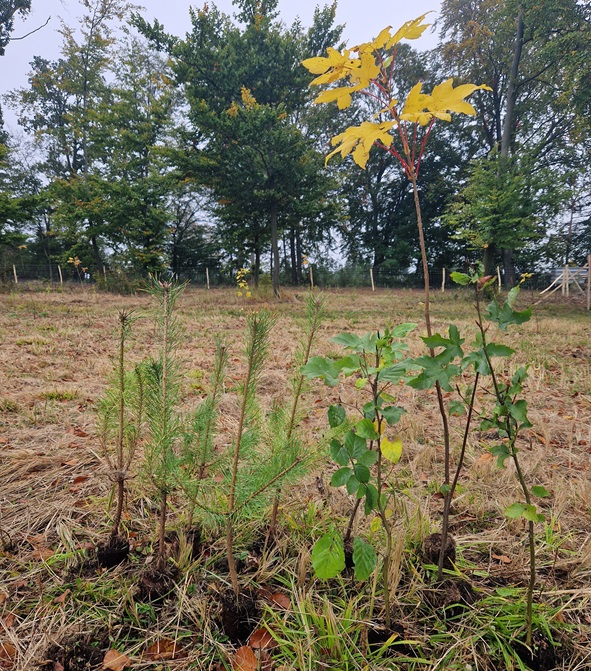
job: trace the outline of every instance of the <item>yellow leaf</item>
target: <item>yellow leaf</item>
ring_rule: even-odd
[[[391,25],[382,30],[379,34],[369,45],[375,50],[383,48],[387,42],[391,37],[390,29],[391,31]]]
[[[473,106],[464,99],[478,89],[492,90],[488,86],[484,85],[479,86],[472,84],[466,84],[458,86],[454,89],[452,77],[442,83],[434,87],[428,106],[428,108],[433,114],[439,118],[443,118],[442,113],[450,112],[461,113],[474,116],[476,112]]]
[[[381,142],[384,146],[389,147],[394,140],[388,131],[396,125],[396,121],[380,123],[364,122],[359,126],[348,127],[343,133],[333,137],[331,141],[332,145],[340,145],[327,155],[326,162],[335,154],[340,153],[343,158],[348,154],[352,153],[354,160],[360,167],[365,168],[371,148],[376,141]]]
[[[376,533],[378,531],[382,528],[382,521],[380,517],[375,517],[372,521],[370,526],[370,530],[372,533]]]
[[[475,115],[475,108],[463,99],[480,89],[491,90],[489,86],[483,85],[466,84],[453,88],[453,79],[450,78],[434,88],[431,95],[421,93],[422,83],[417,84],[411,89],[399,118],[424,126],[428,124],[433,117],[446,121],[451,121],[451,112]]]
[[[327,50],[328,57],[317,57],[304,60],[302,63],[311,73],[320,75],[312,81],[310,85],[317,85],[333,83],[347,76],[361,64],[359,59],[350,59],[350,50],[346,49],[342,53],[329,46]]]
[[[420,38],[425,30],[431,24],[422,24],[423,21],[427,14],[432,12],[428,12],[415,19],[405,22],[391,38],[386,44],[386,48],[389,49],[403,39],[416,39]]]
[[[363,88],[367,87],[373,79],[374,79],[380,74],[380,68],[376,63],[375,59],[372,53],[361,53],[359,61],[359,65],[355,70],[350,73],[350,82],[357,82]]]
[[[382,421],[381,426],[381,430],[378,426],[378,422],[379,421],[375,420],[373,422],[373,426],[376,432],[376,433],[383,434],[387,425],[385,421]]]
[[[354,87],[340,87],[324,91],[318,95],[314,102],[318,104],[336,101],[339,109],[346,109],[351,103],[351,93],[360,90],[363,86],[359,85]]]
[[[329,70],[329,69],[342,66],[349,57],[349,52],[347,49],[343,55],[337,50],[332,47],[328,47],[327,50],[328,57],[315,57],[304,60],[301,64],[305,67],[313,74],[323,74]]]
[[[382,454],[384,458],[391,462],[395,464],[399,461],[402,453],[402,444],[401,440],[397,438],[392,441],[388,440],[387,438],[383,437],[380,442],[380,449]]]
[[[421,92],[422,86],[422,82],[418,82],[411,90],[408,95],[401,113],[400,118],[404,120],[419,124],[423,126],[429,123],[432,116],[429,112],[423,112],[430,102],[431,97]]]

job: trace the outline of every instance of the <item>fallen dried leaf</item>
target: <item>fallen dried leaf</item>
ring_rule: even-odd
[[[258,671],[259,663],[258,665],[258,660],[252,648],[248,646],[241,646],[236,652],[232,661],[232,667],[233,671]]]
[[[66,589],[60,596],[54,598],[53,603],[58,604],[64,604],[68,596],[71,592],[71,590],[70,589]]]
[[[477,463],[480,465],[492,462],[494,460],[494,456],[489,452],[485,452],[478,458]]]
[[[41,548],[36,548],[32,551],[30,556],[33,558],[45,560],[53,556],[55,551],[50,548],[44,547],[39,547]]]
[[[78,437],[87,437],[90,435],[89,434],[79,427],[72,427],[66,432],[69,434],[74,435]]]
[[[15,620],[15,614],[13,613],[9,613],[9,614],[5,616],[2,620],[3,623],[5,628],[10,628],[13,624]]]
[[[280,592],[276,592],[269,595],[269,600],[274,604],[286,610],[291,608],[291,602],[290,598],[286,595]]]
[[[180,649],[176,641],[167,638],[163,638],[150,645],[144,652],[143,657],[150,661],[170,660],[184,658],[187,654],[181,649]]]
[[[252,632],[252,633],[248,640],[249,646],[254,649],[269,649],[276,647],[277,643],[269,631],[264,628],[260,628]]]
[[[80,475],[73,478],[72,483],[73,484],[75,485],[84,482],[89,479],[90,475]]]
[[[123,669],[127,668],[131,665],[132,661],[128,656],[114,649],[110,649],[106,654],[103,660],[103,669],[113,671],[123,671]]]
[[[62,462],[62,466],[70,466],[74,467],[78,465],[79,464],[79,460],[77,459],[72,459],[64,462]]]
[[[8,598],[8,594],[5,592],[0,592],[0,605],[4,603]]]
[[[491,556],[494,559],[504,564],[509,564],[512,562],[511,558],[510,558],[505,555],[498,555],[493,553]]]
[[[16,649],[14,645],[8,641],[0,641],[0,668],[4,669],[8,669],[12,668],[14,660],[16,656]]]
[[[52,671],[65,671],[64,666],[60,663],[61,662],[55,661],[53,663]]]

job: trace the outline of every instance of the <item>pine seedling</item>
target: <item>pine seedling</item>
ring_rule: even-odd
[[[224,389],[225,371],[227,363],[227,347],[218,342],[216,349],[216,353],[212,375],[210,389],[207,396],[188,419],[181,449],[182,462],[183,468],[181,485],[189,500],[189,507],[187,527],[190,531],[193,524],[196,502],[200,495],[200,488],[205,478],[214,454],[214,440],[216,436],[219,414],[219,404]]]
[[[179,342],[180,332],[178,321],[174,315],[174,307],[185,286],[154,280],[151,293],[159,302],[157,322],[158,326],[159,350],[157,358],[150,360],[147,365],[145,404],[146,411],[147,433],[145,449],[145,469],[148,479],[156,491],[160,505],[160,516],[158,528],[158,545],[156,565],[158,570],[163,570],[166,564],[165,547],[165,536],[169,495],[177,484],[176,473],[179,467],[179,446],[182,440],[184,427],[181,414],[177,411],[180,401],[180,376],[178,364],[174,355]]]
[[[245,504],[245,499],[240,496],[239,487],[239,467],[246,451],[250,451],[259,444],[261,419],[256,397],[258,384],[268,352],[270,331],[275,321],[268,311],[261,311],[248,318],[248,334],[245,354],[247,367],[241,393],[240,415],[232,449],[232,460],[228,498],[228,507],[226,517],[226,550],[231,582],[235,596],[240,593],[237,571],[233,553],[235,532],[234,525],[236,515],[240,507]],[[240,468],[240,476],[245,472]]]
[[[109,542],[107,546],[112,548],[117,544],[125,497],[125,484],[130,475],[129,471],[143,431],[144,411],[144,374],[141,366],[137,366],[131,371],[126,370],[126,344],[131,332],[131,328],[135,318],[132,311],[121,310],[118,315],[119,329],[118,349],[115,367],[115,379],[98,404],[98,436],[102,455],[109,469],[109,476],[112,480],[116,496],[116,509],[112,524]]]
[[[301,398],[307,387],[307,380],[301,369],[309,362],[313,345],[324,318],[324,299],[311,293],[307,296],[306,315],[306,324],[304,336],[296,353],[295,360],[296,371],[291,380],[292,392],[290,403],[278,405],[269,419],[269,424],[272,450],[274,458],[280,467],[286,468],[297,458],[301,458],[302,444],[296,434],[296,430],[301,420],[299,409]],[[272,539],[276,530],[277,518],[282,489],[279,485],[276,489],[270,521],[268,537]]]

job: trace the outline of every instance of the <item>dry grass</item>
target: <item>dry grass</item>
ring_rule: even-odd
[[[133,482],[125,524],[135,547],[135,559],[129,565],[104,573],[84,569],[88,548],[107,533],[109,482],[97,454],[94,406],[112,373],[118,309],[134,308],[144,316],[135,326],[129,359],[138,361],[154,350],[153,304],[147,296],[119,297],[82,290],[70,293],[18,293],[0,296],[0,524],[6,549],[0,556],[0,641],[15,647],[6,664],[0,649],[0,668],[33,669],[45,661],[53,643],[63,647],[71,637],[95,639],[100,631],[103,653],[113,642],[134,660],[134,669],[150,666],[141,655],[152,642],[165,637],[180,641],[187,656],[165,668],[215,669],[228,650],[215,627],[215,610],[210,593],[222,544],[212,536],[206,563],[193,564],[185,557],[176,597],[159,608],[137,602],[134,592],[136,573],[151,555],[153,505],[138,482]],[[534,428],[521,438],[520,448],[528,482],[544,484],[553,495],[544,505],[549,522],[538,529],[540,575],[536,597],[552,614],[554,625],[568,627],[571,655],[558,667],[571,671],[588,668],[591,637],[591,332],[589,315],[576,307],[552,303],[538,306],[533,319],[502,338],[518,351],[510,366],[530,365],[530,375],[526,391]],[[443,457],[439,424],[432,395],[401,388],[400,404],[408,410],[400,425],[405,455],[392,474],[398,489],[399,532],[391,578],[406,636],[421,641],[422,654],[432,655],[430,664],[400,666],[409,669],[462,668],[442,665],[428,625],[410,614],[420,612],[425,578],[413,549],[419,548],[423,538],[439,527],[442,503],[437,494]],[[270,613],[270,621],[283,617],[286,646],[276,669],[315,668],[309,663],[318,617],[327,617],[336,632],[347,608],[337,600],[324,612],[316,594],[308,557],[310,539],[318,537],[326,515],[346,517],[351,503],[345,495],[328,487],[333,465],[320,453],[315,473],[287,498],[282,517],[285,535],[274,551],[257,558],[248,578],[258,585],[281,584],[293,592],[294,618]],[[462,486],[454,504],[452,529],[457,540],[461,567],[483,594],[493,594],[496,586],[523,585],[527,574],[527,550],[522,522],[504,519],[502,509],[519,497],[518,484],[511,470],[500,471],[486,456],[487,436],[475,433],[470,440]],[[227,388],[222,401],[223,423],[229,431],[236,420],[235,387],[242,378],[242,344],[246,313],[263,305],[263,301],[244,302],[232,290],[190,290],[181,298],[178,313],[186,333],[179,355],[186,375],[184,406],[189,410],[202,399],[215,352],[215,336],[220,333],[230,346]],[[327,316],[315,352],[339,354],[330,338],[343,330],[361,333],[405,321],[422,322],[421,294],[414,291],[330,291],[326,297]],[[270,304],[278,317],[271,353],[260,389],[265,409],[285,396],[304,309],[304,292],[287,291],[282,301]],[[322,443],[328,405],[339,400],[353,404],[358,400],[349,390],[316,387],[304,397],[308,412],[302,429],[309,444]],[[466,334],[475,332],[470,303],[462,293],[435,294],[432,310],[436,328],[443,330],[453,320]],[[473,619],[446,650],[475,668],[490,669],[477,641],[478,619]],[[183,502],[177,501],[171,527],[180,526]],[[422,350],[417,337],[411,342],[414,354]],[[254,527],[245,530],[245,539],[259,532]],[[389,661],[374,664],[374,668],[392,668]],[[363,642],[355,639],[350,645],[363,651]],[[462,427],[453,426],[457,445]]]

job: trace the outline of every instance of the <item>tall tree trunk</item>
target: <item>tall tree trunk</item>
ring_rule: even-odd
[[[489,244],[484,250],[483,257],[484,275],[490,275],[494,273],[494,262],[495,258],[496,248],[494,244]]]
[[[271,208],[271,247],[273,264],[272,262],[272,282],[274,295],[278,298],[280,294],[279,287],[279,251],[278,240],[277,217],[277,205],[274,203]]]
[[[513,287],[515,283],[515,265],[513,255],[513,250],[503,249],[503,257],[504,279],[505,288],[509,289]]]
[[[255,287],[258,288],[260,276],[260,266],[261,252],[258,240],[258,237],[256,241],[254,259],[253,278]]]
[[[295,230],[296,242],[296,265],[297,283],[298,285],[303,283],[302,271],[303,265],[303,259],[302,242],[299,227]]]
[[[95,259],[96,264],[99,272],[101,276],[104,276],[104,272],[105,268],[102,259],[97,239],[95,235],[91,235],[90,240]]]

